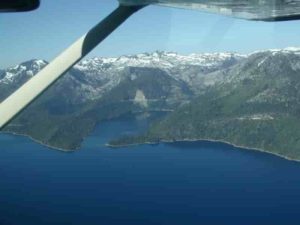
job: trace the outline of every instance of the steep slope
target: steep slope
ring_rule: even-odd
[[[169,113],[166,119],[159,123],[153,124],[148,133],[137,137],[127,137],[111,142],[115,145],[149,141],[200,139],[208,139],[224,141],[251,148],[257,148],[265,150],[291,158],[298,158],[300,154],[299,129],[299,118],[300,49],[288,48],[290,49],[260,51],[246,56],[231,53],[195,54],[184,56],[175,53],[157,52],[111,58],[96,58],[85,60],[75,66],[58,82],[8,126],[5,131],[27,135],[43,143],[56,148],[71,150],[79,148],[82,141],[101,121],[114,118],[129,113],[159,111],[164,111]],[[13,67],[0,71],[0,102],[48,63],[41,60],[32,60]]]
[[[52,87],[17,118],[4,130],[10,132],[27,135],[43,143],[56,148],[71,149],[75,149],[79,147],[84,137],[88,135],[98,123],[104,120],[113,118],[127,113],[131,113],[147,111],[171,111],[175,108],[190,101],[195,96],[188,83],[181,80],[176,79],[161,65],[157,67],[153,66],[146,67],[140,58],[140,65],[135,61],[136,68],[130,63],[123,63],[122,67],[117,63],[110,65],[98,63],[98,59],[91,59],[81,63],[72,69],[58,82]],[[1,99],[3,99],[47,64],[46,62],[39,60],[31,60],[20,65],[6,70],[2,73],[0,83],[1,87],[0,91]],[[44,63],[38,69],[34,70],[39,64]],[[134,56],[126,57],[129,61]],[[81,64],[89,67],[83,68]],[[92,64],[96,68],[90,67]]]
[[[253,53],[245,60],[237,64],[228,70],[221,72],[225,75],[189,104],[183,106],[171,114],[164,120],[153,125],[147,133],[147,134],[136,137],[125,137],[111,142],[111,144],[116,145],[147,142],[206,139],[229,142],[233,144],[250,148],[262,149],[282,156],[294,159],[300,159],[300,121],[299,117],[300,109],[300,51],[297,49],[286,49],[284,50],[273,50]]]
[[[25,62],[5,70],[0,70],[0,101],[7,97],[8,96],[18,87],[22,85],[25,81],[29,79],[33,76],[44,67],[47,63],[46,61],[40,60],[32,60]]]
[[[95,58],[86,60],[73,67],[78,69],[88,75],[94,77],[98,75],[97,79],[101,79],[106,85],[102,87],[106,90],[112,87],[122,79],[119,72],[128,67],[159,68],[167,73],[175,79],[187,83],[193,91],[198,92],[199,89],[211,84],[213,81],[208,74],[224,69],[228,68],[232,66],[246,58],[246,56],[244,55],[233,53],[208,53],[200,54],[180,55],[176,53],[164,52],[156,52],[152,53],[146,53],[134,55],[130,55],[113,58]],[[207,82],[203,82],[207,80]]]

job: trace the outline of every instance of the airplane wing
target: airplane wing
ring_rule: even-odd
[[[34,10],[38,8],[40,4],[39,0],[1,0],[0,3],[0,12],[21,12]]]
[[[126,5],[147,4],[156,4],[166,6],[181,8],[200,10],[200,11],[205,12],[214,13],[237,18],[250,20],[273,21],[278,21],[293,20],[300,19],[300,0],[119,0],[122,4]]]

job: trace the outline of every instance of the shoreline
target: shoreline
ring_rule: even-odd
[[[235,144],[224,140],[204,139],[184,139],[180,140],[174,140],[176,141],[168,140],[162,140],[158,142],[150,142],[134,143],[130,144],[114,145],[107,143],[103,145],[110,148],[118,148],[134,146],[145,145],[153,145],[173,143],[180,142],[198,142],[205,141],[209,142],[214,143],[226,144],[233,147],[250,151],[255,151],[270,154],[281,158],[289,161],[300,162],[300,159],[295,159],[278,153],[270,152],[270,151],[258,148],[253,148],[245,146]],[[28,138],[34,142],[43,146],[49,149],[59,151],[65,153],[72,153],[81,149],[79,147],[73,150],[66,149],[52,146],[42,142],[28,135],[13,132],[3,131],[5,132],[0,132],[0,133],[15,136],[19,136]]]
[[[3,131],[1,132],[0,133],[0,134],[4,134],[8,135],[24,137],[28,138],[32,141],[45,147],[49,149],[58,151],[66,153],[72,153],[80,149],[76,149],[72,150],[56,147],[49,145],[32,137],[29,135],[17,133],[15,132]]]
[[[224,140],[204,139],[184,139],[180,140],[174,140],[176,141],[168,140],[162,140],[158,142],[150,142],[136,143],[119,145],[105,144],[105,146],[112,148],[119,148],[132,146],[145,145],[149,145],[164,144],[180,142],[198,142],[205,141],[209,142],[214,143],[226,144],[235,148],[242,149],[249,151],[255,151],[270,154],[281,158],[289,161],[300,162],[300,159],[298,159],[290,158],[290,157],[266,150],[258,148],[253,148],[245,146],[235,144]]]

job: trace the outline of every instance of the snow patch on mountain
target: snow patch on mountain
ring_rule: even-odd
[[[182,55],[172,52],[160,52],[158,51],[153,53],[143,53],[135,55],[127,55],[118,57],[108,58],[100,58],[98,57],[90,59],[85,60],[76,65],[75,64],[75,68],[85,71],[100,71],[98,70],[104,71],[112,69],[112,63],[115,68],[122,69],[125,67],[156,67],[168,69],[170,68],[187,65],[194,65],[208,67],[216,66],[228,59],[233,58],[239,59],[247,57],[245,55],[233,53],[210,53],[196,54]]]
[[[261,50],[255,51],[249,54],[248,55],[248,56],[259,53],[264,53],[269,52],[273,54],[271,55],[274,55],[278,53],[289,53],[300,54],[300,47],[285,47],[287,48],[279,49],[271,49]]]
[[[266,63],[267,58],[273,54],[286,53],[300,54],[300,48],[292,47],[282,49],[274,49],[259,51],[246,55],[234,53],[196,53],[183,55],[173,52],[158,51],[150,53],[142,53],[134,55],[126,55],[118,57],[96,57],[84,60],[75,65],[63,79],[59,84],[65,82],[61,87],[67,88],[77,93],[78,101],[84,101],[88,99],[95,99],[99,98],[105,93],[118,85],[125,79],[135,80],[140,75],[132,73],[130,67],[152,68],[156,68],[163,71],[176,80],[187,84],[192,91],[196,93],[204,87],[211,86],[218,82],[224,81],[231,82],[232,79],[244,79],[242,74],[237,77],[226,77],[226,69],[235,65],[239,62],[251,57],[257,56],[257,63],[258,67]],[[47,61],[34,59],[4,70],[0,70],[0,85],[20,84],[29,79],[47,65]],[[300,64],[293,63],[293,69],[300,69]]]
[[[17,81],[24,78],[24,76],[31,77],[41,70],[43,67],[47,65],[47,62],[43,60],[38,60],[34,59],[34,60],[27,61],[18,65],[11,67],[7,69],[2,72],[3,73],[0,77],[0,84],[9,84]]]

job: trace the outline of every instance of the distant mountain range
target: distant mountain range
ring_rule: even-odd
[[[191,54],[186,56],[174,53],[164,52],[147,53],[111,58],[94,58],[85,60],[76,65],[60,80],[7,127],[5,131],[29,136],[49,146],[66,150],[78,149],[83,139],[102,121],[118,117],[130,113],[160,111],[167,112],[167,116],[159,122],[153,123],[147,132],[133,137],[122,137],[109,143],[114,146],[150,142],[206,139],[227,142],[244,147],[260,149],[281,155],[289,158],[300,159],[300,122],[299,118],[300,110],[300,49],[294,48],[259,51],[246,55],[230,53]],[[16,66],[0,71],[0,102],[27,80],[48,64],[44,60],[31,60]]]

